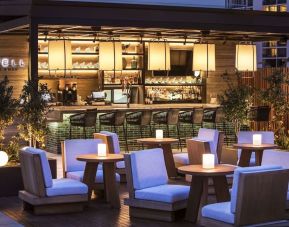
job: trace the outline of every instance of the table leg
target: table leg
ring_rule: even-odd
[[[88,187],[88,201],[90,201],[91,200],[92,190],[95,183],[96,171],[97,171],[98,163],[95,163],[87,162],[85,168],[83,179],[83,183],[85,183]]]
[[[161,147],[163,150],[164,158],[167,171],[169,177],[177,177],[177,171],[175,165],[172,151],[171,146],[171,144],[162,144]]]
[[[260,150],[255,152],[255,156],[256,160],[255,161],[257,162],[255,162],[257,166],[261,166],[263,154],[263,150]]]
[[[119,190],[118,187],[116,180],[115,173],[115,163],[109,162],[104,162],[103,165],[104,180],[104,184],[107,202],[109,202],[113,208],[120,208]]]
[[[242,149],[241,152],[240,160],[239,161],[238,165],[242,167],[248,167],[250,164],[250,160],[252,152],[251,150]]]
[[[197,222],[200,204],[203,192],[203,190],[204,180],[208,180],[204,177],[198,176],[192,176],[192,178],[189,196],[187,206],[186,215],[185,219],[190,222],[195,223]]]
[[[214,179],[213,180],[217,202],[223,202],[230,201],[230,196],[229,189],[227,181],[226,176],[216,176],[212,178]]]

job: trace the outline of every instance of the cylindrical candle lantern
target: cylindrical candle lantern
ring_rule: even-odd
[[[156,139],[163,139],[163,130],[156,130]]]
[[[106,157],[105,156],[107,155],[106,150],[106,144],[101,143],[99,144],[98,145],[98,156]]]
[[[211,169],[215,167],[215,158],[214,154],[203,154],[202,161],[202,167],[205,169]]]
[[[260,146],[262,143],[262,135],[260,134],[253,134],[253,145],[258,146]]]

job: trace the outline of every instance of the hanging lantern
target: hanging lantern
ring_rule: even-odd
[[[58,39],[60,40],[56,40],[50,41],[48,43],[48,61],[49,69],[52,70],[61,70],[72,69],[72,56],[71,45],[71,41],[64,40]]]
[[[257,60],[256,49],[256,45],[248,44],[239,44],[237,45],[236,46],[236,51],[235,66],[238,71],[256,71],[257,69],[257,63],[256,65]]]
[[[170,47],[169,43],[163,42],[149,42],[148,47],[148,70],[169,70],[171,69],[170,58]]]
[[[99,69],[102,70],[113,70],[113,71],[117,70],[121,70],[123,69],[122,60],[122,46],[121,42],[100,42],[99,45]]]
[[[215,44],[194,44],[193,53],[193,63],[192,70],[195,71],[215,71]]]

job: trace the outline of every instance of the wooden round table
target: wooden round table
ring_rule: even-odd
[[[86,162],[85,170],[84,172],[83,181],[88,187],[88,197],[90,202],[93,187],[95,183],[97,168],[99,163],[103,163],[103,173],[104,187],[107,203],[108,201],[113,208],[120,208],[120,203],[118,186],[116,180],[115,173],[115,163],[124,159],[123,155],[119,154],[107,154],[107,156],[99,156],[95,154],[85,154],[77,156],[77,160]]]
[[[137,139],[137,143],[139,143],[149,147],[150,148],[162,148],[163,150],[164,158],[168,176],[171,177],[177,177],[177,173],[175,165],[172,151],[171,144],[179,142],[178,141],[178,139],[170,138],[157,139],[155,138],[140,138],[142,139]]]
[[[186,166],[178,167],[178,171],[183,174],[187,174],[192,176],[192,179],[190,189],[186,214],[186,220],[195,223],[197,222],[199,211],[200,206],[207,204],[208,190],[208,179],[212,177],[213,181],[217,202],[221,202],[230,201],[230,196],[229,189],[227,181],[226,176],[233,173],[236,167],[231,165],[217,165],[212,169],[203,169],[201,165],[190,165]]]
[[[255,151],[255,158],[256,156],[255,162],[257,166],[260,166],[262,161],[263,153],[264,150],[269,149],[274,149],[278,148],[278,146],[274,144],[266,144],[256,145],[245,143],[240,143],[238,144],[234,144],[233,147],[239,149],[241,149],[241,154],[240,159],[238,165],[242,167],[248,167],[250,164],[250,159],[253,151],[254,153]]]

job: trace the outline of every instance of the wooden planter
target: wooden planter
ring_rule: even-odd
[[[1,183],[0,190],[0,197],[11,196],[18,196],[18,192],[24,188],[22,178],[21,169],[20,165],[16,165],[14,166],[10,166],[0,167],[0,179]],[[49,159],[49,162],[52,174],[52,177],[55,178],[57,177],[57,170],[56,159]]]

